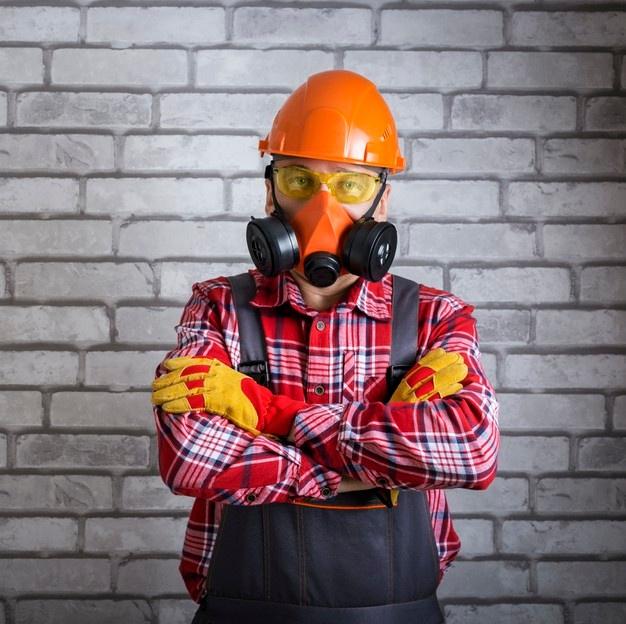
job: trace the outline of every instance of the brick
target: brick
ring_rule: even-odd
[[[58,392],[53,394],[50,407],[50,421],[52,426],[83,427],[138,429],[153,431],[154,423],[149,395],[145,393],[69,392]]]
[[[196,85],[203,87],[224,87],[233,88],[242,87],[285,88],[294,89],[314,73],[334,68],[334,57],[332,53],[319,50],[273,50],[215,49],[213,50],[197,50],[196,55],[197,74]]]
[[[626,437],[618,437],[614,438],[602,437],[595,437],[591,438],[584,438],[579,441],[578,469],[587,470],[622,471],[626,470]]]
[[[148,461],[149,438],[143,436],[136,436],[89,434],[74,435],[70,434],[24,434],[17,437],[17,465],[21,467],[109,467],[147,467]]]
[[[266,189],[265,184],[257,177],[252,178],[242,178],[231,180],[232,211],[248,217],[252,215],[259,216],[266,216],[263,210],[266,199]]]
[[[185,216],[206,216],[224,213],[222,180],[198,178],[95,178],[87,180],[86,197],[86,212],[94,214],[111,214],[129,216],[160,215]]]
[[[626,267],[608,266],[610,267],[591,267],[583,268],[581,275],[581,291],[580,295],[582,301],[590,301],[596,303],[604,302],[609,303],[619,303],[626,302]]]
[[[187,54],[182,50],[131,49],[123,50],[73,48],[53,50],[51,78],[53,84],[144,86],[152,89],[162,86],[178,86],[187,84]]]
[[[622,56],[622,64],[621,81],[621,85],[622,89],[626,89],[626,62],[624,62],[626,58],[625,56]]]
[[[0,84],[28,84],[32,83],[43,84],[43,71],[44,73],[42,50],[38,48],[32,48],[6,47],[0,49]]]
[[[626,130],[626,97],[603,97],[589,98],[586,103],[585,110],[585,129],[590,130],[594,129],[605,130]]]
[[[454,268],[450,270],[451,289],[462,298],[472,302],[504,302],[520,304],[535,304],[538,300],[544,303],[553,302],[566,302],[570,300],[571,287],[569,270],[563,268],[519,267],[506,267],[502,268],[479,269],[469,268]]]
[[[0,467],[7,467],[7,436],[4,434],[0,434]]]
[[[17,385],[75,384],[78,372],[78,354],[73,352],[51,351],[42,351],[3,351],[0,360],[0,384]]]
[[[3,510],[34,511],[68,511],[84,513],[88,511],[112,509],[112,486],[110,477],[79,475],[0,475],[0,498]]]
[[[0,298],[4,298],[4,297],[8,296],[6,276],[5,274],[6,270],[3,266],[0,266]]]
[[[128,600],[72,600],[62,599],[58,600],[44,599],[36,600],[21,600],[17,602],[15,624],[31,624],[44,621],[48,624],[67,624],[71,622],[88,622],[92,624],[109,624],[113,622],[123,622],[127,624],[150,624],[152,620],[152,612],[147,602],[138,599]]]
[[[78,525],[75,519],[50,517],[44,518],[21,518],[1,517],[0,522],[0,551],[41,551],[48,552],[77,550]]]
[[[512,215],[547,217],[598,217],[605,216],[609,217],[626,215],[626,182],[538,182],[510,182],[508,189],[507,214]]]
[[[533,227],[528,225],[448,223],[444,224],[423,223],[410,225],[408,229],[409,243],[409,255],[414,257],[439,259],[448,258],[475,258],[479,260],[501,258],[534,258],[535,237]]]
[[[0,8],[0,40],[7,41],[35,41],[39,42],[56,41],[64,41],[77,42],[80,22],[80,12],[78,8],[57,8],[46,6],[40,7],[10,7]]]
[[[594,173],[622,173],[624,165],[623,145],[619,139],[592,138],[588,139],[575,138],[571,139],[547,139],[544,144],[542,171],[546,173],[579,173],[588,175]]]
[[[122,127],[146,127],[150,124],[152,96],[148,95],[88,92],[84,93],[44,92],[19,93],[17,100],[17,126],[72,127]]]
[[[176,334],[175,327],[179,322],[181,315],[180,307],[171,308],[157,307],[146,308],[132,307],[118,308],[116,315],[117,341],[129,344],[161,344],[166,347],[176,342]]]
[[[536,355],[523,355],[507,355],[504,368],[505,382],[506,386],[529,388],[566,388],[587,389],[594,391],[600,388],[618,388],[623,387],[626,376],[626,356],[603,354],[575,355],[554,355],[550,354]]]
[[[223,8],[139,7],[127,8],[113,7],[111,8],[89,8],[87,16],[87,30],[86,41],[91,42],[111,42],[127,44],[146,43],[171,43],[179,45],[186,43],[198,43],[205,44],[225,41],[225,12]]]
[[[336,46],[340,32],[340,46],[348,46],[356,44],[370,44],[372,40],[371,10],[362,9],[340,9],[328,8],[323,10],[308,8],[282,8],[238,7],[234,11],[233,38],[239,43],[280,44],[278,45],[295,44],[299,46],[308,44]]]
[[[608,258],[626,258],[626,228],[621,224],[611,225],[590,224],[592,225],[545,225],[543,229],[544,249],[545,258],[579,258],[584,257],[586,261],[593,259]]]
[[[491,353],[486,353],[482,352],[480,358],[483,368],[486,375],[487,379],[491,380],[495,384],[497,377],[497,364],[496,355]]]
[[[344,54],[344,68],[364,74],[381,89],[390,88],[395,90],[400,89],[429,88],[445,89],[478,88],[482,82],[482,60],[479,52],[430,51],[360,50],[347,50]]]
[[[581,595],[587,598],[595,596],[616,596],[623,597],[623,589],[626,584],[626,568],[622,561],[576,561],[544,562],[538,561],[537,566],[537,593],[545,597],[555,596],[560,599],[577,600]]]
[[[123,225],[121,230],[119,251],[121,255],[148,258],[180,257],[199,256],[248,256],[245,234],[247,224],[239,222],[191,222],[187,223],[158,221],[160,222],[136,222]]]
[[[0,93],[0,126],[7,125],[7,101],[5,93]]]
[[[554,513],[565,513],[569,514],[577,512],[592,514],[604,514],[614,512],[619,512],[623,513],[626,509],[626,479],[615,480],[611,479],[587,478],[547,478],[538,480],[536,488],[536,508],[537,512]]]
[[[393,220],[397,218],[450,217],[461,217],[465,218],[497,216],[499,212],[498,183],[489,181],[421,180],[391,180],[390,216]]]
[[[115,390],[125,390],[129,388],[145,388],[149,387],[154,377],[155,371],[157,366],[165,354],[161,351],[136,352],[124,351],[109,352],[105,351],[99,352],[93,351],[86,354],[86,384],[91,385],[106,385]]]
[[[614,414],[613,419],[615,429],[626,429],[626,395],[616,397],[614,405]]]
[[[159,624],[187,624],[192,621],[198,606],[197,604],[189,600],[158,600]]]
[[[605,624],[622,624],[626,619],[626,603],[622,602],[599,602],[597,603],[581,603],[574,606],[574,624],[593,624],[599,621]]]
[[[531,89],[544,88],[552,90],[561,89],[577,89],[612,88],[613,75],[612,54],[601,53],[497,51],[487,53],[487,78],[486,87],[491,88],[513,88],[517,90],[526,88]]]
[[[76,134],[57,135],[51,134],[0,134],[0,171],[29,171],[38,172],[45,168],[46,173],[55,172],[87,173],[93,171],[110,170],[114,167],[113,140],[111,136]]]
[[[536,318],[536,342],[540,344],[611,345],[620,346],[626,342],[626,311],[605,310],[538,310]]]
[[[520,431],[594,429],[604,430],[606,418],[605,400],[603,396],[576,394],[525,394],[499,393],[498,398],[500,405],[500,425],[502,429],[509,431]]]
[[[186,524],[186,518],[159,518],[138,517],[134,518],[91,518],[86,520],[85,527],[85,549],[90,552],[104,552],[108,553],[126,551],[134,553],[151,552],[166,552],[177,553],[184,538],[184,532]]]
[[[444,286],[443,277],[443,271],[440,267],[432,266],[398,265],[393,265],[391,271],[393,273],[413,280],[421,284],[426,284],[442,290]]]
[[[30,391],[0,391],[0,414],[2,414],[2,427],[40,426],[42,424],[43,414],[42,398],[40,392]]]
[[[558,97],[531,95],[481,95],[459,95],[454,98],[451,113],[451,128],[464,130],[509,131],[545,132],[575,130],[576,124],[576,100],[572,97]]]
[[[0,306],[0,342],[11,343],[33,343],[40,342],[69,343],[83,346],[93,344],[108,342],[110,333],[110,323],[104,308],[71,307],[67,306]]]
[[[517,436],[512,437],[504,435],[501,439],[501,443],[498,458],[498,470],[503,471],[511,471],[535,474],[553,470],[567,470],[569,461],[569,439],[562,437]]]
[[[96,263],[60,262],[34,262],[17,264],[15,275],[15,297],[20,298],[49,299],[95,299],[107,301],[116,301],[126,298],[141,298],[152,297],[154,276],[148,264],[144,263],[124,263],[100,262]]]
[[[530,338],[530,312],[522,310],[478,310],[474,313],[477,320],[477,328],[481,343],[490,342],[517,343],[527,343]]]
[[[233,275],[247,271],[252,265],[252,261],[247,262],[221,263],[214,262],[188,263],[183,262],[177,263],[169,262],[161,264],[161,290],[160,297],[185,301],[191,296],[192,286],[195,282],[200,282],[215,277]]]
[[[465,561],[457,560],[446,572],[442,583],[437,590],[437,599],[467,598],[474,600],[484,598],[499,598],[503,596],[530,596],[529,563],[525,561]],[[489,578],[489,582],[484,581]]]
[[[40,214],[49,212],[56,213],[76,213],[78,209],[78,180],[66,178],[8,178],[0,178],[0,204],[3,214],[12,213],[35,213]]]
[[[110,566],[109,561],[104,559],[70,558],[57,559],[53,558],[20,558],[18,559],[5,559],[0,567],[0,586],[4,589],[4,597],[33,593],[40,594],[44,586],[47,593],[110,593]]]
[[[511,21],[511,44],[523,46],[595,46],[610,47],[623,45],[626,34],[626,12],[612,12],[608,11],[598,12],[567,11],[567,12],[518,11],[513,13]]]
[[[163,128],[258,129],[262,132],[271,127],[273,118],[276,112],[282,105],[287,97],[283,94],[258,94],[210,93],[208,94],[165,94],[161,96],[161,113],[159,126]]]
[[[120,562],[117,584],[117,591],[121,593],[137,593],[150,596],[163,594],[170,595],[177,594],[186,595],[187,593],[178,569],[179,557],[167,559],[136,559]]]
[[[497,477],[487,490],[480,491],[457,488],[446,490],[446,497],[454,514],[475,513],[483,513],[487,511],[491,514],[506,514],[512,512],[527,512],[529,508],[529,502],[528,483],[526,479],[518,478],[507,478]]]
[[[493,523],[487,520],[457,519],[455,522],[455,529],[460,537],[462,543],[464,556],[470,557],[475,556],[489,555],[494,553],[494,536]]]
[[[411,172],[427,173],[468,172],[530,173],[534,172],[534,142],[528,139],[492,138],[436,138],[432,139],[412,139],[411,144]]]
[[[256,149],[256,142],[249,137],[230,135],[158,135],[150,136],[127,136],[124,149],[124,169],[131,171],[137,170],[154,171],[161,170],[170,174],[172,170],[207,170],[230,171],[250,171],[259,170],[261,160]]]
[[[164,483],[159,476],[128,476],[123,479],[122,490],[122,510],[190,510],[194,501],[193,497],[174,495]]]
[[[435,94],[391,93],[383,93],[383,97],[391,110],[398,131],[433,130],[443,129],[443,99],[441,95]]]
[[[543,622],[553,624],[561,624],[565,622],[563,614],[563,607],[558,605],[542,604],[504,604],[491,605],[463,605],[449,604],[445,605],[445,624],[500,624],[505,621],[509,624],[526,624],[530,622]]]

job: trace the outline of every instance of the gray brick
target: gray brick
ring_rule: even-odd
[[[224,8],[158,7],[138,7],[128,8],[113,7],[109,8],[89,8],[87,16],[87,42],[111,42],[127,44],[144,43],[172,43],[180,45],[186,43],[199,43],[204,44],[222,42],[225,38]]]
[[[547,478],[538,480],[536,488],[536,508],[538,512],[570,514],[576,512],[596,514],[604,514],[612,512],[619,512],[623,513],[626,509],[626,479],[574,478]]]
[[[196,54],[197,85],[201,86],[234,88],[239,87],[287,88],[294,89],[308,78],[310,74],[334,68],[334,57],[332,53],[319,50],[258,50],[230,49],[216,50],[198,50]]]
[[[412,225],[408,227],[409,245],[409,255],[414,257],[439,259],[448,258],[474,258],[480,260],[502,258],[534,258],[535,237],[532,226],[500,224],[471,224],[465,223],[433,224],[425,223]]]
[[[77,475],[0,475],[0,498],[3,510],[34,511],[63,511],[82,512],[108,509],[112,509],[112,486],[110,477]]]
[[[626,130],[626,97],[598,97],[596,98],[589,98],[586,103],[585,112],[585,128],[589,130],[593,129],[608,130]]]
[[[616,397],[614,405],[614,414],[613,419],[615,429],[626,429],[626,395]]]
[[[114,85],[143,86],[154,88],[161,86],[178,86],[187,84],[187,59],[186,52],[182,50],[131,49],[123,50],[73,48],[53,50],[51,78],[53,84],[102,85]]]
[[[17,95],[17,126],[71,127],[146,127],[150,124],[152,96],[148,95],[113,93],[96,93],[30,92]]]
[[[610,267],[591,267],[583,268],[581,275],[581,300],[597,303],[603,302],[612,303],[617,303],[626,302],[626,267],[608,266]]]
[[[7,102],[5,93],[0,93],[0,126],[3,126],[7,124]]]
[[[502,435],[498,460],[498,470],[503,471],[512,471],[536,474],[548,471],[567,470],[569,461],[569,440],[564,437],[512,436]]]
[[[8,7],[0,8],[0,40],[7,41],[17,41],[30,42],[64,41],[77,42],[80,19],[80,12],[78,8],[57,8],[46,6],[40,7]]]
[[[78,180],[63,178],[8,178],[0,178],[0,213],[44,213],[48,212],[59,213],[76,213],[78,209]]]
[[[445,605],[445,623],[450,624],[500,624],[504,621],[508,624],[527,624],[531,622],[541,622],[545,624],[564,624],[563,607],[558,605],[542,604],[504,604],[492,605],[461,605],[451,604]]]
[[[605,428],[606,413],[604,397],[596,395],[568,394],[521,394],[499,393],[498,397],[500,405],[500,425],[503,430],[518,431],[596,429],[601,430]]]
[[[626,342],[626,312],[615,310],[538,310],[536,318],[536,341],[540,344],[612,345],[619,346]]]
[[[497,377],[497,363],[495,354],[487,353],[481,353],[480,359],[484,369],[484,371],[488,379],[493,381],[494,385]]]
[[[137,222],[128,224],[122,227],[120,238],[120,254],[137,257],[152,258],[181,257],[198,256],[202,257],[213,256],[249,256],[245,238],[246,224],[239,222],[193,222],[187,223],[158,221],[160,222]]]
[[[614,182],[510,182],[508,190],[507,214],[514,215],[546,217],[552,216],[559,217],[586,217],[617,216],[626,215],[626,183]]]
[[[454,98],[451,114],[451,128],[458,129],[496,131],[500,130],[509,131],[545,132],[575,130],[576,124],[576,102],[574,97],[558,97],[531,95],[520,96],[514,95],[481,95],[459,95]]]
[[[566,302],[570,300],[570,292],[571,288],[569,271],[563,268],[517,267],[507,267],[488,269],[470,269],[458,268],[450,270],[451,287],[454,292],[466,300],[474,302],[502,302],[535,304],[538,300],[544,303],[553,302]]]
[[[45,622],[49,624],[64,624],[82,622],[88,622],[92,624],[110,624],[114,622],[123,622],[127,624],[150,624],[152,620],[152,611],[147,602],[135,599],[131,600],[61,600],[40,599],[36,600],[21,600],[17,603],[15,624],[33,624],[37,622]]]
[[[122,509],[127,510],[190,510],[195,500],[191,497],[173,494],[159,476],[128,476],[123,479],[122,492]]]
[[[622,89],[626,89],[626,62],[623,62],[626,60],[626,56],[622,56],[622,64],[621,81],[621,85]]]
[[[72,559],[68,558],[57,559],[53,558],[22,558],[18,559],[5,559],[0,567],[0,585],[3,589],[5,597],[12,596],[18,594],[41,593],[44,586],[47,593],[61,592],[70,594],[85,593],[106,593],[110,591],[110,565],[108,560],[79,558]]]
[[[40,392],[30,391],[0,391],[0,414],[2,414],[2,427],[20,426],[38,426],[42,424],[43,413],[42,398]]]
[[[38,48],[31,48],[8,47],[4,48],[0,48],[0,84],[43,84],[43,71],[44,73],[42,50]]]
[[[222,182],[218,179],[190,178],[95,178],[87,181],[86,213],[111,214],[130,216],[156,215],[191,216],[207,216],[224,212]]]
[[[146,467],[148,463],[149,438],[145,437],[116,435],[88,434],[73,435],[69,434],[24,434],[17,437],[17,465],[21,467],[69,467],[73,469],[79,467]]]
[[[364,9],[343,9],[327,8],[322,11],[310,8],[291,8],[241,7],[234,10],[233,37],[239,43],[280,44],[278,45],[294,44],[301,46],[307,44],[336,46],[339,40],[339,46],[348,46],[356,44],[370,44],[372,40],[371,11]]]
[[[249,178],[233,179],[231,183],[232,207],[233,212],[244,215],[248,217],[252,215],[261,216],[266,216],[262,211],[265,204],[266,190],[264,183],[257,177],[255,178]]]
[[[50,517],[46,518],[21,518],[1,517],[0,522],[0,551],[42,551],[47,552],[76,550],[78,533],[78,527],[76,519]]]
[[[601,437],[582,438],[579,442],[578,469],[585,470],[624,471],[626,468],[626,437],[615,438]]]
[[[433,139],[415,139],[411,141],[411,150],[412,154],[411,171],[422,173],[498,172],[503,174],[534,172],[534,142],[528,139],[492,138],[435,138]]]
[[[134,518],[92,518],[86,520],[85,529],[85,549],[90,552],[103,552],[107,553],[125,551],[136,553],[150,552],[171,553],[178,553],[184,538],[184,532],[186,524],[186,518],[159,518],[138,517]]]
[[[522,310],[476,310],[475,315],[478,321],[477,328],[481,343],[488,342],[521,343],[528,343],[530,336],[530,312]]]
[[[520,11],[513,13],[511,23],[511,41],[512,45],[543,46],[600,46],[607,47],[623,45],[626,34],[626,12],[592,12],[572,11],[562,12]]]
[[[588,597],[597,596],[616,596],[623,597],[623,590],[626,585],[626,567],[622,561],[564,561],[560,562],[537,562],[537,590],[539,594],[546,597],[553,596],[562,599],[575,600],[582,596]]]
[[[64,263],[46,262],[18,263],[15,273],[15,297],[20,297],[40,299],[80,299],[93,298],[106,301],[116,301],[126,298],[143,298],[152,296],[153,275],[148,263],[124,263],[116,264],[111,262],[85,263],[70,262]]]
[[[150,596],[163,594],[170,595],[175,594],[186,595],[186,590],[178,570],[179,558],[167,559],[136,559],[122,562],[119,569],[117,589],[121,593],[137,593]]]
[[[544,246],[546,258],[582,258],[586,260],[606,258],[626,258],[626,229],[622,224],[612,225],[599,225],[546,225],[543,229]]]
[[[67,343],[83,346],[105,342],[109,342],[110,324],[105,308],[96,308],[60,306],[0,306],[0,343],[33,343],[40,342]]]
[[[574,624],[593,624],[600,621],[604,624],[622,624],[626,619],[626,602],[599,602],[597,603],[582,603],[574,606]]]
[[[256,142],[249,137],[229,135],[171,135],[143,136],[127,136],[124,151],[124,166],[126,170],[163,171],[169,173],[173,170],[255,171],[260,169],[261,160],[256,148]]]
[[[488,53],[487,72],[487,88],[542,89],[576,89],[611,88],[613,78],[612,55],[607,53],[543,52],[497,51]]]
[[[600,388],[618,388],[623,387],[626,376],[626,356],[603,354],[575,355],[554,355],[550,354],[534,355],[523,355],[507,355],[504,368],[505,382],[507,386],[530,388],[566,388],[587,389],[594,391]]]
[[[347,50],[344,55],[344,68],[364,74],[380,88],[402,89],[425,88],[449,89],[470,88],[477,88],[481,86],[482,78],[482,60],[479,52],[429,51],[405,51]],[[606,55],[609,60],[606,65],[610,64],[610,55]]]
[[[57,392],[52,395],[50,410],[50,420],[52,426],[111,428],[138,429],[153,431],[154,427],[154,419],[151,408],[150,397],[147,393],[67,392]]]
[[[529,507],[528,483],[526,479],[518,478],[507,478],[497,477],[487,490],[478,491],[461,488],[446,489],[446,496],[450,504],[450,508],[454,514],[463,513],[488,513],[498,515],[513,512],[527,512]]]
[[[440,267],[432,266],[398,265],[393,265],[392,270],[393,273],[409,278],[421,284],[426,284],[442,290],[444,286],[443,277],[443,271]]]
[[[588,139],[578,138],[570,139],[549,139],[545,141],[542,170],[546,173],[578,173],[588,175],[594,173],[622,173],[624,165],[623,145],[619,139],[592,138]]]
[[[455,522],[455,528],[460,538],[463,545],[463,554],[467,557],[489,555],[494,553],[494,537],[493,522],[485,520],[457,519]]]
[[[160,127],[167,128],[258,129],[262,132],[271,127],[273,118],[276,112],[284,103],[286,96],[282,94],[257,94],[211,93],[209,94],[165,94],[161,96],[161,108]]]
[[[135,352],[126,351],[106,352],[97,352],[91,351],[86,358],[86,384],[91,385],[106,385],[117,391],[132,388],[145,388],[149,387],[154,377],[155,371],[164,354],[162,351]]]
[[[158,600],[159,617],[158,624],[187,624],[193,620],[198,605],[190,600]]]
[[[180,307],[171,308],[155,307],[148,308],[129,307],[125,308],[119,308],[116,314],[117,342],[136,344],[161,344],[166,347],[176,341],[175,327],[179,322],[181,315]]]
[[[15,134],[0,134],[0,171],[30,171],[63,172],[84,173],[103,170],[110,170],[114,167],[113,146],[113,138],[108,136],[77,134]]]
[[[409,131],[437,129],[443,129],[443,97],[439,94],[386,93],[382,94],[391,111],[399,131],[405,130]]]
[[[7,467],[7,436],[4,434],[0,434],[0,467]]]
[[[2,266],[0,266],[0,298],[3,298],[8,296],[7,287],[7,285],[5,273],[5,268]]]
[[[482,598],[494,598],[503,596],[530,596],[530,586],[528,562],[520,561],[457,561],[447,570],[443,581],[437,591],[437,596],[440,600],[445,599],[469,598],[473,601]],[[489,578],[489,582],[484,581]]]
[[[44,351],[3,351],[0,360],[0,384],[33,385],[64,384],[75,384],[78,372],[78,353],[55,351],[48,352]]]
[[[192,283],[203,281],[213,277],[230,275],[234,275],[246,271],[252,267],[252,261],[241,263],[215,263],[211,262],[193,263],[180,262],[180,263],[169,262],[161,264],[161,298],[172,298],[186,301],[191,295]]]

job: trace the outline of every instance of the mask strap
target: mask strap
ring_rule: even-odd
[[[285,215],[284,211],[277,201],[275,190],[273,174],[273,167],[276,161],[272,159],[272,161],[266,166],[265,171],[264,177],[270,181],[271,188],[274,208],[272,215],[277,217],[282,220],[285,220]]]
[[[362,218],[362,220],[366,220],[371,219],[381,198],[383,193],[386,186],[387,174],[387,170],[384,170],[380,175],[382,183],[381,187],[373,202],[371,206],[366,213]]]

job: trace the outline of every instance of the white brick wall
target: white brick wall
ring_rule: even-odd
[[[449,623],[617,624],[626,620],[626,460],[626,14],[622,1],[405,0],[236,2],[138,0],[134,3],[34,1],[0,6],[0,525],[0,624],[147,622],[155,624],[187,624],[195,611],[178,574],[178,557],[191,498],[173,496],[158,477],[154,426],[148,387],[159,359],[175,340],[174,328],[194,281],[241,272],[251,265],[245,246],[245,224],[251,215],[263,215],[263,164],[255,147],[288,93],[312,73],[335,67],[361,71],[379,85],[397,120],[408,169],[392,181],[390,218],[399,226],[400,246],[394,271],[454,293],[475,305],[484,364],[500,398],[502,443],[498,478],[486,492],[452,489],[447,494],[463,549],[438,590]]]

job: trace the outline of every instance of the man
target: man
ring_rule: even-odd
[[[266,171],[266,219],[253,219],[248,226],[248,245],[257,269],[250,270],[251,298],[242,300],[235,281],[222,277],[195,284],[178,326],[179,342],[158,367],[153,393],[162,478],[174,493],[196,497],[187,530],[180,569],[191,597],[200,605],[193,624],[232,622],[376,624],[443,622],[435,590],[460,547],[446,504],[444,488],[485,489],[495,478],[499,441],[496,398],[481,366],[472,307],[450,293],[422,285],[418,291],[387,272],[395,254],[396,230],[387,220],[390,189],[385,177],[404,168],[393,117],[374,84],[353,72],[334,70],[313,75],[286,100],[260,150],[274,155]],[[263,361],[246,359],[250,320],[244,320],[244,308],[255,315],[267,351]],[[392,361],[399,346],[413,355],[399,376]]]

